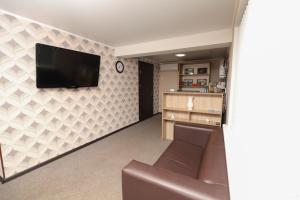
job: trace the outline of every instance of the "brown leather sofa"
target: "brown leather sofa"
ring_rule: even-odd
[[[226,161],[224,145],[223,133],[221,128],[214,128],[206,126],[194,126],[187,124],[176,124],[174,127],[174,140],[153,166],[141,163],[137,161],[133,161],[126,166],[122,171],[122,178],[123,200],[225,200],[230,199],[228,185]]]

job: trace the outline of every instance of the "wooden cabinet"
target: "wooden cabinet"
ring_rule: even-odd
[[[166,92],[163,94],[162,115],[162,138],[173,140],[173,130],[174,122],[183,122],[197,124],[201,124],[215,126],[221,126],[222,120],[223,97],[223,93],[208,93],[186,92]],[[187,104],[189,98],[192,98],[193,105],[193,109],[188,109]]]
[[[187,63],[179,64],[179,85],[181,90],[184,91],[198,91],[206,92],[210,81],[210,62],[205,62],[207,63]]]

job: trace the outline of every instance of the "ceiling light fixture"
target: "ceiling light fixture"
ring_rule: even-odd
[[[186,54],[180,53],[176,54],[177,57],[182,57],[186,56]]]

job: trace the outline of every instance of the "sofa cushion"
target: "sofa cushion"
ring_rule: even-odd
[[[202,146],[194,145],[193,144],[184,142],[180,140],[174,140],[167,149],[159,159],[154,165],[156,167],[162,168],[167,170],[194,178],[197,178],[204,148]]]
[[[189,124],[180,123],[180,124],[177,123],[174,127],[174,132],[176,132],[176,134],[174,134],[174,140],[179,140],[190,143],[195,145],[204,146],[206,145],[210,135],[215,129],[211,127],[203,126],[197,125],[199,126],[194,125],[192,126]]]
[[[207,146],[215,145],[218,146],[223,146],[224,148],[224,140],[223,133],[222,129],[218,128],[220,129],[214,129],[216,130],[212,132],[210,136],[208,141]]]
[[[208,145],[205,150],[205,151],[201,165],[199,172],[199,175],[198,179],[203,182],[211,184],[217,184],[225,186],[228,186],[228,180],[226,166],[226,159],[224,146],[214,145]]]

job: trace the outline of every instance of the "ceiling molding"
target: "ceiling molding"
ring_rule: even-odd
[[[205,63],[209,62],[218,61],[224,59],[224,57],[217,57],[219,58],[205,59],[200,59],[185,61],[177,61],[163,62],[159,63],[162,64],[176,64],[174,63],[179,64],[194,64]]]
[[[249,0],[237,0],[236,3],[235,13],[233,23],[234,26],[239,26],[241,22]]]
[[[224,29],[222,30],[214,31],[203,33],[172,38],[136,44],[116,47],[115,50],[115,56],[120,57],[118,56],[127,57],[133,57],[154,55],[168,53],[176,53],[184,50],[185,52],[199,50],[209,49],[216,48],[229,47],[232,41],[232,29]]]

